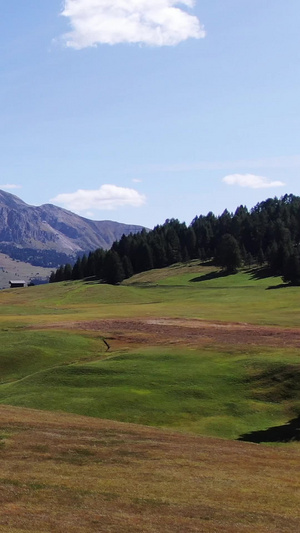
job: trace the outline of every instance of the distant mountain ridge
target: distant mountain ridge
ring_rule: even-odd
[[[32,206],[27,204],[15,195],[0,190],[0,250],[13,258],[45,266],[55,266],[69,258],[74,258],[79,254],[100,248],[109,249],[114,241],[120,239],[123,234],[137,233],[142,230],[142,226],[124,224],[107,220],[101,221],[95,221],[82,217],[62,208],[49,204],[38,206]]]

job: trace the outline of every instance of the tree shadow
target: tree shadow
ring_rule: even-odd
[[[282,284],[268,286],[265,290],[269,290],[280,289],[291,287],[291,284],[290,284],[280,283]]]
[[[83,284],[88,285],[103,284],[103,283],[102,279],[100,279],[95,276],[92,276],[85,278],[82,280]]]
[[[262,279],[274,277],[274,275],[270,268],[267,266],[263,266],[261,267],[257,267],[251,268],[246,272],[250,274],[252,280],[260,280]]]
[[[274,274],[269,267],[265,266],[261,267],[257,267],[250,269],[247,271],[250,275],[250,279],[255,280],[262,280],[262,279],[278,277],[279,276],[274,276]],[[279,283],[279,284],[267,286],[265,290],[282,289],[290,287],[292,285],[285,283]]]
[[[211,280],[223,277],[225,277],[231,274],[233,274],[229,272],[216,270],[216,271],[211,272],[194,278],[189,281],[192,282],[199,282]]]
[[[300,416],[291,420],[288,423],[281,426],[277,426],[271,427],[266,430],[255,431],[241,435],[237,440],[242,441],[257,443],[269,442],[286,443],[296,441],[300,441]]]

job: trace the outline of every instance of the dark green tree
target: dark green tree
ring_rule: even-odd
[[[218,249],[216,257],[216,261],[226,272],[231,273],[235,273],[241,265],[241,256],[239,246],[237,240],[230,234],[226,234],[222,236]]]
[[[197,258],[197,240],[196,235],[194,229],[190,225],[190,227],[186,229],[184,236],[184,246],[187,250],[187,254],[191,260]]]
[[[152,252],[153,262],[153,268],[164,268],[167,264],[167,256],[165,246],[165,240],[162,234],[158,230],[154,230],[152,235],[149,235],[149,244],[151,248]]]
[[[122,263],[124,274],[125,279],[127,279],[133,276],[134,273],[131,261],[127,255],[125,255],[122,259]]]
[[[260,266],[262,266],[265,262],[265,256],[261,247],[260,247],[258,252],[257,261]]]
[[[66,280],[71,280],[72,278],[72,268],[71,264],[67,263],[64,267],[63,275],[63,279]]]
[[[137,272],[141,272],[149,270],[153,268],[153,260],[152,251],[150,247],[147,243],[148,242],[142,242],[137,246],[135,254],[135,271]]]
[[[166,249],[167,255],[168,265],[178,262],[182,261],[181,246],[180,241],[175,229],[173,225],[169,225],[167,228],[166,233],[166,240],[167,244]]]
[[[123,267],[119,256],[116,251],[111,250],[107,252],[104,261],[103,270],[104,278],[107,283],[115,285],[121,282],[125,277]]]
[[[82,266],[82,262],[80,257],[79,256],[75,263],[72,270],[72,280],[78,280],[83,279],[84,275]]]
[[[94,277],[96,268],[95,267],[95,253],[90,252],[87,259],[86,272],[86,277]]]
[[[94,261],[95,275],[98,280],[103,279],[104,275],[103,270],[104,264],[104,260],[107,253],[102,249],[98,249],[93,253]]]
[[[285,258],[283,269],[283,281],[288,282],[289,282],[294,285],[300,285],[300,261],[299,252],[295,249],[289,256]]]
[[[87,256],[84,254],[81,259],[81,263],[82,277],[84,278],[88,276],[88,263]]]
[[[64,267],[62,264],[57,270],[55,274],[55,281],[58,282],[63,281],[64,279]]]

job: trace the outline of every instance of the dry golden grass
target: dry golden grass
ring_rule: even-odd
[[[198,532],[271,532],[300,532],[299,504],[300,500],[299,447],[274,448],[246,443],[198,437],[145,427],[76,416],[0,406],[0,450],[1,464],[0,487],[0,531],[5,533],[34,532],[68,533],[99,532],[111,533]]]

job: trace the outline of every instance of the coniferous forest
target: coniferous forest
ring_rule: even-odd
[[[178,262],[183,262],[194,259],[211,260],[215,265],[223,268],[225,272],[233,273],[242,266],[264,265],[268,267],[270,275],[280,275],[286,283],[300,284],[300,198],[291,194],[279,198],[268,199],[258,204],[250,210],[241,205],[233,214],[225,210],[219,217],[210,212],[206,215],[196,216],[189,226],[175,219],[168,220],[162,225],[158,225],[151,231],[143,230],[139,233],[124,236],[113,244],[109,251],[98,249],[78,258],[74,265],[66,264],[51,274],[50,281],[77,280],[89,277],[93,277],[105,283],[116,284],[137,273],[155,268],[162,268]]]

